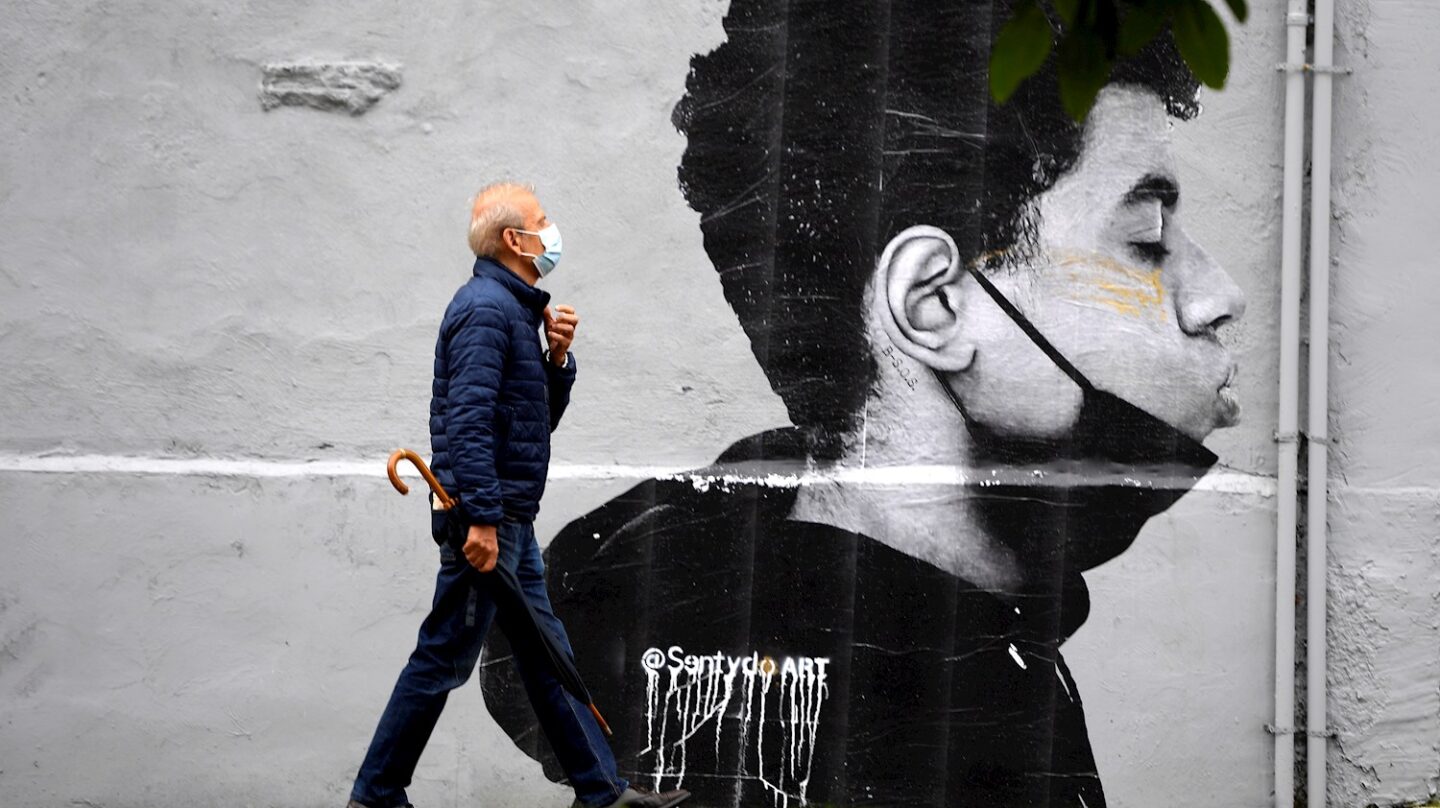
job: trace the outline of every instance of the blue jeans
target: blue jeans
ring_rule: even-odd
[[[618,774],[613,753],[587,706],[567,692],[553,674],[544,648],[525,631],[510,630],[511,622],[525,617],[496,606],[477,572],[457,549],[463,540],[462,529],[444,513],[435,513],[432,531],[440,544],[441,561],[432,608],[420,627],[417,645],[396,684],[353,787],[351,799],[373,808],[393,808],[407,803],[405,790],[451,691],[467,681],[474,669],[493,618],[512,641],[513,659],[542,728],[581,804],[598,807],[615,802],[629,785]],[[551,607],[545,584],[542,556],[531,523],[507,521],[498,526],[499,562],[515,572],[525,595],[539,617],[574,657],[567,635]]]

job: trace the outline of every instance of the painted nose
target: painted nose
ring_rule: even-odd
[[[1246,308],[1244,293],[1224,269],[1200,245],[1190,242],[1177,293],[1177,313],[1182,330],[1190,334],[1208,333],[1243,316]]]

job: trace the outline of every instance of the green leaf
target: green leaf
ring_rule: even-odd
[[[990,62],[990,88],[992,97],[999,103],[1005,103],[1022,82],[1042,67],[1051,50],[1053,33],[1046,15],[1033,0],[1028,0],[1018,7],[1014,17],[1004,26],[996,40]]]
[[[1175,10],[1172,28],[1180,54],[1196,77],[1207,86],[1216,89],[1223,88],[1228,72],[1229,52],[1228,35],[1220,18],[1206,0],[1189,0]]]
[[[1228,6],[1236,18],[1238,22],[1243,23],[1247,22],[1248,10],[1246,0],[1225,0]]]
[[[1117,50],[1121,56],[1132,56],[1138,53],[1157,36],[1161,33],[1170,16],[1169,9],[1158,3],[1149,3],[1130,7],[1121,21],[1117,39]]]
[[[1077,29],[1069,33],[1061,42],[1057,54],[1061,101],[1067,113],[1076,121],[1082,121],[1093,104],[1100,89],[1104,86],[1110,75],[1111,63],[1106,57],[1103,41],[1092,31]]]
[[[1052,4],[1061,17],[1067,28],[1074,25],[1079,11],[1080,0],[1052,0]]]

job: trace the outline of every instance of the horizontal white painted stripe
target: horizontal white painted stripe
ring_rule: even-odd
[[[775,487],[795,487],[829,482],[886,487],[907,486],[949,486],[970,485],[982,488],[1001,485],[1056,488],[1115,486],[1130,488],[1195,490],[1256,495],[1270,497],[1276,494],[1276,483],[1273,477],[1230,471],[1215,471],[1196,481],[1190,476],[1152,476],[1138,477],[1130,473],[1089,468],[1075,471],[1006,467],[981,469],[932,465],[828,469],[807,471],[802,473],[774,472],[763,474],[730,473],[709,475],[682,472],[669,476],[690,481],[700,488],[753,484]]]
[[[974,469],[937,465],[828,469],[796,472],[793,463],[752,463],[729,474],[697,475],[688,467],[609,464],[552,464],[549,477],[556,481],[637,481],[655,478],[686,480],[700,488],[757,485],[784,488],[831,482],[885,486],[1021,485],[1040,487],[1119,485],[1130,487],[1186,488],[1215,492],[1275,496],[1276,484],[1274,477],[1226,470],[1213,471],[1195,484],[1188,478],[1138,479],[1120,472],[1076,471],[1048,471],[1012,468]],[[25,455],[0,453],[0,473],[71,474],[111,474],[262,478],[385,477],[384,460],[344,460],[314,461],[102,455]],[[403,477],[419,481],[419,474],[407,463],[401,465]]]
[[[112,474],[277,478],[312,477],[386,477],[386,460],[321,460],[309,461],[258,459],[194,458],[106,455],[80,455],[66,456],[0,454],[0,472],[55,474]],[[609,464],[551,464],[549,479],[605,480],[668,477],[684,471],[685,467],[652,467]],[[408,462],[399,466],[402,477],[420,480],[420,475]]]

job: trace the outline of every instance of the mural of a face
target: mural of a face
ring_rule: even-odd
[[[1239,415],[1229,384],[1235,369],[1215,332],[1244,312],[1240,289],[1183,230],[1170,121],[1193,114],[1195,86],[1167,39],[1133,65],[1120,65],[1082,129],[1065,117],[1043,74],[1000,109],[985,96],[983,63],[1010,0],[891,1],[733,0],[726,17],[728,43],[696,60],[675,120],[688,139],[679,185],[700,218],[707,253],[759,361],[795,424],[736,443],[696,479],[649,480],[567,526],[547,547],[548,584],[584,677],[618,733],[612,745],[627,777],[692,789],[696,806],[885,805],[943,808],[1101,808],[1107,803],[1090,745],[1080,693],[1059,650],[1090,614],[1084,572],[1124,551],[1147,520],[1182,496],[1217,459],[1198,442]],[[490,712],[518,744],[561,777],[508,664],[487,665],[481,678]],[[829,472],[918,462],[961,468],[963,484],[848,485],[822,478]],[[964,476],[1004,465],[1024,473],[1010,480]],[[793,471],[793,485],[753,472]],[[498,638],[487,658],[507,656]]]
[[[1088,121],[1084,149],[1076,166],[1036,200],[1039,250],[1019,259],[1024,265],[995,272],[994,282],[1046,337],[1097,386],[1115,394],[1197,439],[1238,421],[1240,407],[1230,387],[1236,367],[1216,337],[1216,329],[1241,317],[1246,306],[1239,287],[1184,230],[1179,216],[1179,186],[1168,135],[1170,123],[1159,97],[1140,88],[1110,87],[1102,91]],[[965,308],[955,339],[974,347],[981,360],[952,379],[968,415],[1002,434],[1054,438],[1073,426],[1080,404],[1080,390],[969,282],[963,294],[980,302]]]

